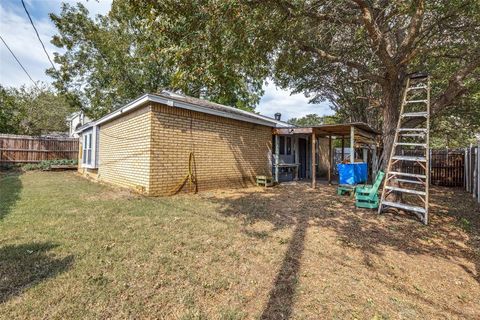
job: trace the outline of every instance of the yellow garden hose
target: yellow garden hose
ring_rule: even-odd
[[[198,189],[197,182],[195,175],[195,162],[194,153],[190,151],[189,157],[188,172],[185,176],[175,187],[171,192],[171,195],[174,195],[178,193],[188,181],[189,185],[189,188],[190,192],[197,193]]]

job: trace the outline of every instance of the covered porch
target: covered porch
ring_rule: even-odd
[[[281,182],[281,174],[286,171],[291,171],[290,180],[310,180],[312,189],[317,187],[317,178],[322,177],[331,185],[334,174],[336,163],[347,163],[366,162],[371,176],[375,176],[378,164],[377,152],[379,132],[364,123],[349,123],[344,124],[323,125],[308,127],[301,127],[279,128],[273,129],[273,148],[274,152],[272,168],[275,182]]]

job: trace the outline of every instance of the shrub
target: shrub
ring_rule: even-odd
[[[56,159],[54,160],[45,160],[35,164],[26,164],[22,166],[23,170],[27,171],[36,170],[50,170],[52,165],[77,165],[77,160],[63,159]]]

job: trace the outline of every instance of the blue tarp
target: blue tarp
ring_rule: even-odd
[[[366,183],[368,175],[367,163],[354,163],[352,164],[337,164],[337,168],[339,173],[339,184],[343,184],[354,185],[360,183]]]

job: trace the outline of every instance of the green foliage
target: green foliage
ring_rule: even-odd
[[[62,54],[55,54],[55,61],[61,65],[60,72],[48,71],[54,77],[56,87],[64,92],[69,92],[69,102],[83,108],[90,117],[96,118],[109,112],[145,92],[158,92],[167,89],[252,111],[263,93],[262,87],[263,81],[268,72],[267,59],[260,60],[254,55],[262,45],[252,43],[251,35],[254,27],[246,8],[235,1],[220,3],[216,1],[135,1],[120,0],[113,2],[111,13],[91,19],[86,8],[80,3],[74,7],[64,3],[60,15],[50,14],[59,32],[51,41],[54,45],[66,51]]]
[[[340,123],[343,121],[337,115],[329,116],[320,116],[316,114],[309,114],[301,118],[292,118],[287,121],[289,123],[300,127],[304,127],[320,125],[325,124],[335,124]]]
[[[28,88],[24,86],[18,89],[11,88],[7,89],[0,86],[0,133],[35,135],[39,135],[54,132],[64,132],[68,130],[66,123],[66,117],[73,111],[67,102],[64,96],[58,94],[48,87],[44,85],[39,88],[33,87]]]
[[[22,166],[22,169],[26,171],[39,170],[50,170],[52,166],[59,165],[77,165],[78,161],[77,160],[63,159],[57,159],[53,160],[45,160],[38,163],[32,164],[26,164]]]
[[[59,32],[51,42],[64,52],[54,58],[61,66],[60,72],[48,71],[55,79],[55,86],[64,92],[71,103],[81,106],[91,117],[96,118],[145,92],[158,92],[163,89],[178,90],[186,94],[250,110],[258,103],[264,79],[270,75],[278,86],[308,95],[312,102],[331,101],[339,119],[346,122],[365,122],[385,132],[384,149],[387,154],[398,115],[405,79],[409,72],[427,70],[432,76],[432,120],[439,131],[438,141],[445,141],[445,124],[459,123],[451,114],[464,109],[461,121],[474,129],[473,104],[464,102],[461,97],[470,97],[479,92],[480,38],[480,2],[474,0],[406,1],[385,2],[358,0],[329,0],[318,3],[310,1],[171,0],[159,1],[138,0],[116,0],[108,15],[91,19],[81,3],[74,6],[64,4],[59,15],[50,15]]]
[[[17,133],[18,129],[19,119],[19,111],[15,103],[15,96],[11,92],[11,91],[6,89],[0,85],[0,133],[13,133],[11,134]]]

